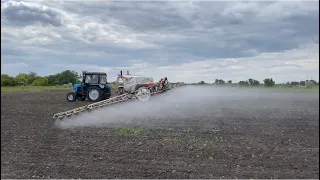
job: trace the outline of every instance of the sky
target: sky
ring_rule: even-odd
[[[108,72],[109,81],[114,81],[120,70],[128,70],[133,74],[150,76],[157,80],[166,76],[170,82],[195,82],[204,81],[208,83],[213,83],[215,79],[231,80],[235,82],[252,78],[262,81],[266,78],[272,78],[278,83],[296,80],[303,80],[310,79],[319,80],[319,1],[313,1],[152,1],[64,1],[60,0],[32,1],[15,1],[1,0],[1,72],[14,76],[20,73],[27,73],[31,71],[43,76],[60,72],[68,69],[80,72],[84,70]]]

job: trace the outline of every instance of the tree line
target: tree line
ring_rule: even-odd
[[[1,86],[10,86],[27,85],[42,86],[46,86],[61,85],[71,83],[76,83],[80,82],[79,78],[80,78],[79,74],[74,71],[66,70],[52,75],[44,76],[39,76],[37,73],[33,72],[25,73],[21,73],[15,76],[10,76],[6,74],[1,74]]]
[[[1,86],[14,86],[23,85],[46,86],[50,86],[67,84],[71,83],[73,84],[80,83],[81,76],[76,71],[66,70],[52,75],[44,76],[40,76],[34,72],[25,73],[21,73],[15,76],[10,76],[6,74],[1,74]],[[251,78],[247,80],[243,80],[235,83],[231,80],[215,79],[213,84],[218,85],[232,84],[242,86],[261,86],[262,83],[255,79]],[[304,81],[297,81],[287,82],[281,85],[289,87],[300,86],[319,85],[319,82],[312,80],[306,80]],[[271,87],[276,85],[276,82],[271,78],[267,78],[263,80],[263,86]],[[201,81],[197,84],[207,84],[203,81]]]
[[[239,81],[237,84],[240,86],[259,86],[261,84],[260,81],[256,80],[257,79],[249,78],[251,79]],[[263,80],[265,86],[271,87],[275,85],[275,81],[271,78],[267,78]],[[228,84],[232,84],[232,80],[228,80],[226,83],[223,79],[215,79],[215,80],[214,84],[219,85],[223,85],[227,83]]]
[[[213,84],[217,85],[234,84],[241,86],[261,86],[262,84],[261,82],[255,79],[251,78],[247,80],[238,81],[240,82],[235,83],[231,80],[226,81],[222,79],[215,79]],[[314,80],[306,80],[304,81],[293,81],[280,84],[278,85],[282,85],[287,87],[306,86],[314,86],[312,85],[318,86],[319,84],[320,83]],[[272,87],[276,85],[276,81],[271,78],[267,78],[263,80],[263,86],[270,87]],[[197,84],[207,84],[203,81],[201,81]]]

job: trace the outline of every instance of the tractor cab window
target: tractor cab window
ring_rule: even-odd
[[[106,84],[107,82],[107,76],[105,75],[100,75],[100,84]]]
[[[91,83],[98,84],[99,79],[99,75],[92,75],[92,78]]]
[[[86,75],[85,79],[85,83],[96,84],[98,84],[99,76],[100,75]]]
[[[85,83],[90,83],[91,79],[91,76],[90,75],[86,75],[85,78]]]

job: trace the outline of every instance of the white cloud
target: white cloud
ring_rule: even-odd
[[[316,75],[319,73],[319,44],[315,44],[288,51],[273,53],[264,53],[256,56],[244,58],[220,59],[215,59],[199,61],[189,63],[185,63],[173,66],[165,66],[155,67],[151,65],[141,66],[142,67],[136,66],[130,69],[137,71],[143,71],[148,75],[156,77],[158,79],[165,76],[170,77],[171,81],[198,82],[202,80],[208,82],[212,82],[217,78],[230,79],[234,81],[246,80],[250,78],[255,78],[261,81],[265,78],[272,77],[278,82],[292,81],[298,78],[298,80],[303,80],[307,77],[313,76],[314,79],[318,79]],[[267,64],[273,66],[271,67],[265,66]]]
[[[1,16],[6,19],[13,23],[25,24],[28,23],[34,23],[49,24],[53,26],[61,26],[63,22],[63,18],[59,11],[55,10],[55,9],[32,2],[14,1],[8,1],[6,2],[2,2],[1,5]]]
[[[2,73],[14,75],[20,72],[34,71],[41,75],[46,75],[59,72],[66,69],[74,70],[79,72],[83,70],[108,72],[110,79],[115,78],[120,69],[129,70],[137,74],[145,74],[156,79],[166,76],[173,81],[198,82],[202,80],[212,82],[217,78],[229,79],[236,81],[254,78],[261,80],[267,77],[272,77],[279,82],[299,79],[303,80],[308,76],[317,79],[319,71],[319,15],[318,2],[297,1],[291,2],[278,1],[274,2],[251,1],[247,2],[225,2],[207,1],[181,2],[177,1],[163,2],[99,1],[95,2],[79,1],[74,2],[64,1],[32,1],[20,2],[8,1],[1,3],[1,43]]]

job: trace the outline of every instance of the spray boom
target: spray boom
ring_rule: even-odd
[[[123,76],[122,69],[117,77],[116,84],[118,91],[117,90],[118,95],[108,99],[100,101],[90,104],[71,110],[64,112],[58,113],[53,116],[54,119],[61,119],[72,116],[72,115],[76,115],[84,111],[88,111],[93,109],[110,105],[134,99],[138,99],[141,101],[146,101],[153,95],[164,92],[170,89],[168,81],[166,77],[161,79],[156,85],[153,81],[153,78],[144,76],[138,76],[130,74],[128,69],[126,75]],[[120,86],[119,80],[122,79],[123,81],[123,86]],[[181,86],[180,84],[176,84],[171,87]]]

